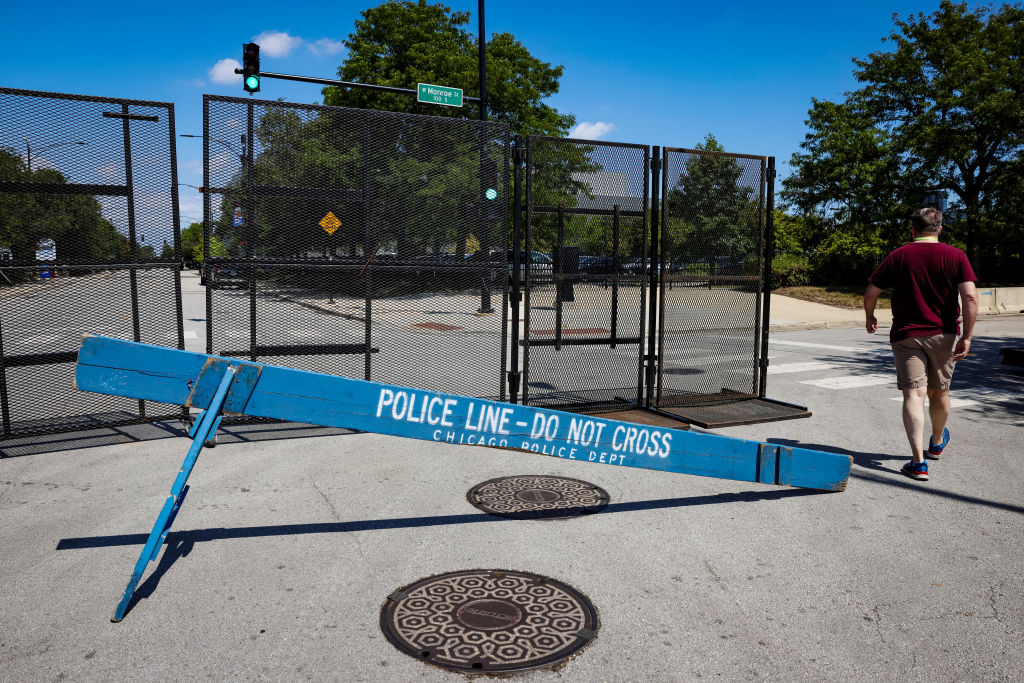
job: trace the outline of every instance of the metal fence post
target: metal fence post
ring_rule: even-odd
[[[758,396],[763,399],[766,395],[766,383],[768,364],[768,340],[770,324],[770,306],[772,266],[775,251],[774,244],[774,184],[776,175],[775,156],[769,156],[767,162],[767,175],[765,233],[763,246],[764,256],[762,282],[763,299],[762,304],[762,319],[759,380],[758,385]]]

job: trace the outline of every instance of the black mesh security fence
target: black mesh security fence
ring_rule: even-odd
[[[52,433],[94,426],[108,426],[181,416],[181,408],[77,392],[74,387],[74,363],[81,334],[91,333],[183,348],[179,271],[179,250],[173,104],[47,93],[0,88],[0,409],[3,438]]]
[[[663,157],[660,249],[659,356],[655,401],[657,407],[735,399],[758,394],[762,322],[762,277],[764,237],[766,158],[709,151],[665,148]]]
[[[505,124],[208,96],[204,97],[205,225],[208,351],[304,369],[467,395],[504,399],[507,292],[509,130]]]
[[[532,136],[527,142],[526,188],[527,196],[525,240],[520,257],[522,264],[523,316],[522,403],[576,411],[597,412],[622,408],[622,399],[639,402],[642,398],[648,262],[648,186],[650,158],[649,146]]]

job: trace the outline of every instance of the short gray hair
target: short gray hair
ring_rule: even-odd
[[[941,211],[933,208],[922,208],[915,212],[911,217],[912,225],[918,234],[925,235],[937,235],[940,231],[942,227],[943,215]]]

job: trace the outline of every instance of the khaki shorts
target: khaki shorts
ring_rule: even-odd
[[[926,387],[930,389],[949,389],[955,365],[953,354],[957,338],[957,334],[947,333],[935,335],[907,338],[891,344],[893,352],[899,389],[906,389]]]

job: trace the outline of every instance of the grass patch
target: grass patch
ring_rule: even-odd
[[[863,309],[863,296],[866,286],[797,286],[774,289],[772,293],[784,296],[846,309]],[[891,292],[885,290],[879,298],[876,307],[878,309],[891,309]]]

